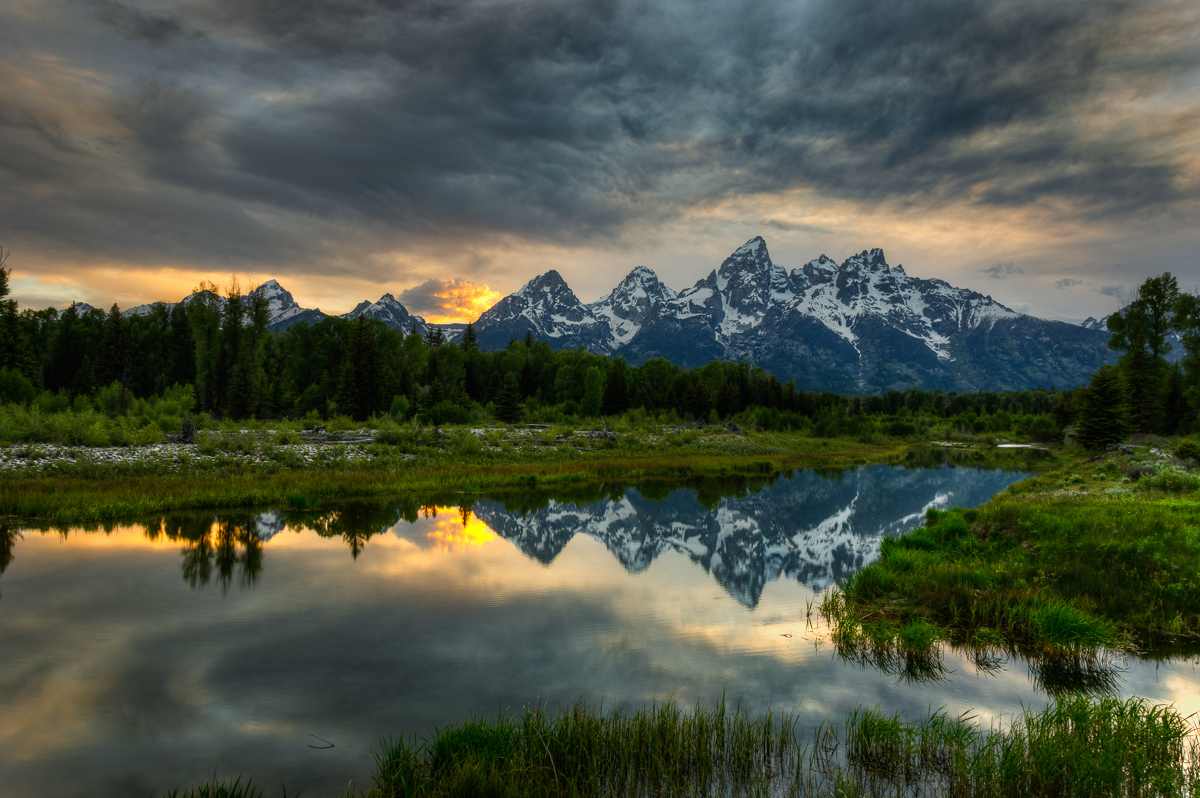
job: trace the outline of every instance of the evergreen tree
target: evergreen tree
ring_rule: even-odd
[[[342,364],[342,370],[337,399],[339,409],[356,420],[364,421],[380,409],[380,384],[381,372],[377,338],[373,325],[360,313],[351,331]]]
[[[506,423],[513,423],[519,421],[521,417],[520,394],[519,387],[515,376],[511,373],[506,373],[503,377],[495,401],[495,414],[497,419]]]
[[[1092,377],[1089,387],[1080,391],[1081,395],[1078,402],[1077,425],[1077,437],[1081,445],[1090,449],[1100,449],[1111,443],[1118,443],[1124,439],[1128,431],[1125,415],[1126,400],[1122,378],[1118,371],[1110,366],[1102,366]]]
[[[740,393],[736,385],[724,380],[718,390],[716,400],[716,409],[722,418],[726,418],[737,413],[742,409],[741,404]]]
[[[238,280],[234,277],[227,289],[226,301],[222,310],[218,352],[217,350],[216,396],[221,407],[228,413],[231,408],[242,408],[242,397],[233,396],[230,389],[238,359],[243,353],[242,343],[244,333],[245,309]]]
[[[462,345],[465,349],[478,348],[477,335],[471,322],[468,322],[463,334]]]
[[[187,302],[187,317],[194,349],[195,387],[199,409],[210,412],[216,411],[218,407],[218,371],[221,343],[221,323],[220,300],[213,283],[202,281],[193,291]]]
[[[707,417],[712,404],[708,391],[702,382],[697,381],[688,385],[682,394],[682,408],[678,408],[693,418],[699,419]]]
[[[629,392],[626,363],[622,358],[617,358],[612,361],[605,384],[604,394],[601,411],[605,415],[619,415],[629,408]]]
[[[1179,363],[1174,363],[1168,375],[1167,384],[1163,402],[1162,429],[1163,434],[1172,435],[1179,433],[1187,424],[1189,410],[1185,393],[1185,386],[1182,368]]]
[[[17,302],[7,298],[10,291],[10,270],[5,265],[11,253],[0,246],[0,368],[6,368],[20,373],[32,381],[37,381],[38,375],[37,362],[27,337],[21,325]]]
[[[427,330],[424,340],[426,345],[431,348],[435,348],[441,346],[444,342],[444,335],[441,326],[432,327],[431,325]]]
[[[527,329],[523,339],[527,351],[532,351],[535,341],[534,335],[532,329]]]
[[[519,384],[520,391],[523,397],[528,397],[533,396],[537,389],[537,375],[529,355],[527,353],[522,369]]]
[[[106,386],[117,381],[125,383],[127,367],[127,347],[126,324],[122,316],[118,305],[114,302],[106,318],[99,351],[99,364],[96,370],[99,383]]]

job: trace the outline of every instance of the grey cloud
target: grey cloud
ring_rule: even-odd
[[[200,35],[195,31],[187,29],[178,16],[168,13],[152,13],[112,0],[83,0],[89,5],[93,7],[97,18],[102,22],[114,28],[129,38],[143,40],[154,46],[165,45],[177,38],[188,36],[194,37]]]
[[[915,210],[955,202],[1019,207],[1053,199],[1084,217],[1178,208],[1196,200],[1169,130],[1111,129],[1090,122],[1112,97],[1130,89],[1149,97],[1176,87],[1200,61],[1195,25],[1172,0],[1059,4],[936,0],[893,4],[820,0],[811,4],[589,0],[567,4],[546,0],[377,2],[373,0],[228,0],[167,4],[152,12],[111,0],[91,0],[88,10],[114,30],[158,47],[114,59],[80,19],[74,37],[91,45],[69,56],[101,71],[117,88],[106,110],[122,131],[102,158],[94,150],[95,131],[59,128],[47,114],[0,112],[0,183],[9,192],[0,209],[14,229],[89,242],[97,229],[135,227],[151,232],[155,252],[203,259],[287,263],[298,270],[325,268],[311,253],[321,248],[359,253],[407,241],[504,236],[572,244],[620,237],[630,226],[659,224],[692,205],[748,193],[812,187],[831,197],[862,202],[897,201]],[[99,237],[112,256],[145,258],[150,244],[137,234]],[[31,203],[30,186],[39,179],[56,188],[58,202]],[[1146,20],[1175,19],[1175,38],[1152,35]],[[29,98],[12,87],[0,91],[9,109],[25,107]],[[94,198],[110,191],[119,199],[110,205]],[[196,235],[229,224],[224,236]]]
[[[1085,281],[1073,278],[1063,278],[1055,282],[1055,286],[1060,289],[1064,289],[1083,284]]]
[[[1016,275],[1024,273],[1023,269],[1017,267],[1011,262],[997,262],[991,266],[981,270],[983,274],[993,279],[1003,279],[1009,276]]]
[[[1117,284],[1115,285],[1107,285],[1099,289],[1099,293],[1102,295],[1117,298],[1124,296],[1125,288],[1123,284]]]

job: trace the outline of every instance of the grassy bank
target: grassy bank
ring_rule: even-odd
[[[626,485],[665,480],[681,483],[768,474],[783,469],[805,467],[838,468],[876,462],[903,461],[909,448],[898,441],[865,442],[849,439],[817,439],[790,433],[737,433],[721,428],[702,430],[673,430],[644,435],[575,431],[500,429],[474,434],[469,430],[409,430],[374,435],[375,442],[359,446],[355,454],[336,444],[323,445],[322,454],[304,461],[271,455],[285,445],[234,433],[216,446],[218,460],[203,469],[180,468],[166,459],[179,455],[167,446],[161,456],[138,464],[74,461],[34,474],[12,473],[0,481],[0,516],[52,523],[91,522],[142,517],[170,511],[273,506],[292,509],[316,509],[339,501],[417,493],[423,496],[545,490],[590,482],[614,482]]]
[[[1035,656],[1092,656],[1100,648],[1186,650],[1200,645],[1200,502],[1196,501],[1200,480],[1193,463],[1161,458],[1144,449],[1135,454],[1114,453],[1088,459],[1078,456],[1052,471],[1016,485],[977,510],[928,511],[926,525],[905,536],[884,541],[879,562],[859,572],[825,602],[841,647],[913,657],[941,640],[976,648],[1010,647]]]
[[[944,796],[1193,796],[1200,793],[1196,726],[1172,708],[1110,699],[1072,699],[1016,716],[1006,727],[981,728],[971,719],[938,713],[917,722],[869,708],[856,710],[843,723],[823,722],[812,734],[802,733],[795,715],[753,715],[723,706],[683,711],[671,703],[607,714],[581,704],[555,713],[536,706],[514,716],[441,727],[425,740],[388,741],[378,752],[371,785],[355,794],[367,798],[430,798],[446,796],[725,796],[729,795]],[[253,785],[237,780],[203,785],[173,797],[262,796]]]

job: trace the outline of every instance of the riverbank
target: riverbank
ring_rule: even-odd
[[[426,496],[556,490],[584,483],[634,484],[664,479],[679,482],[758,477],[793,468],[842,468],[871,463],[898,463],[910,456],[911,444],[898,440],[821,439],[793,433],[748,432],[729,427],[664,428],[648,432],[504,427],[496,428],[361,430],[307,435],[241,432],[207,435],[194,444],[157,444],[119,449],[21,444],[0,450],[0,462],[10,463],[0,483],[0,516],[40,523],[88,523],[140,517],[170,511],[273,506],[307,511],[341,501],[417,493]],[[979,451],[952,453],[960,460],[992,456]]]
[[[836,642],[846,651],[858,650],[876,658],[920,657],[920,653],[944,642],[979,650],[1008,647],[1035,658],[1062,656],[1089,658],[1104,650],[1175,653],[1200,647],[1200,476],[1193,461],[1180,461],[1155,448],[1127,448],[1097,456],[1069,455],[1053,470],[1018,484],[978,509],[929,510],[924,528],[883,542],[880,561],[860,571],[826,599],[825,610],[837,627]]]

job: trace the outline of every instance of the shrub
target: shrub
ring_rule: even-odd
[[[1182,460],[1196,460],[1200,461],[1200,445],[1190,439],[1185,438],[1179,442],[1171,454],[1176,458]]]
[[[451,424],[465,425],[471,423],[471,417],[468,410],[449,401],[443,401],[430,408],[422,414],[423,420],[436,426]]]
[[[1136,489],[1140,491],[1149,490],[1157,490],[1176,493],[1196,491],[1200,486],[1200,476],[1185,469],[1174,465],[1169,465],[1161,467],[1156,474],[1145,474],[1138,480]]]
[[[27,405],[35,399],[37,392],[31,381],[18,371],[2,368],[0,372],[0,404],[13,403],[23,405]]]

